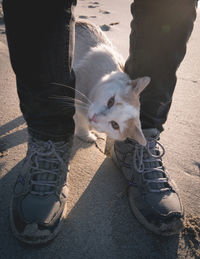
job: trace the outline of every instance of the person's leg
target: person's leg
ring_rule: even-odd
[[[133,16],[133,19],[131,23],[130,46],[130,54],[125,65],[125,70],[131,78],[136,78],[142,76],[148,76],[151,78],[151,82],[142,93],[140,98],[141,104],[141,118],[142,128],[156,128],[161,132],[163,129],[163,125],[167,119],[167,115],[171,105],[173,92],[176,84],[176,71],[184,57],[186,52],[186,43],[189,38],[193,28],[193,24],[196,17],[196,0],[156,0],[152,1],[142,0],[135,0],[131,7],[131,12]]]
[[[74,124],[73,120],[74,108],[67,108],[61,100],[57,100],[54,96],[74,96],[74,91],[57,84],[62,84],[74,88],[75,84],[75,80],[73,72],[71,68],[73,47],[72,41],[74,24],[71,9],[71,1],[36,1],[32,2],[24,0],[16,1],[4,0],[3,4],[4,10],[4,16],[9,49],[12,66],[16,75],[17,83],[17,88],[20,100],[20,106],[28,126],[29,132],[35,137],[46,140],[63,140],[72,135],[74,131]]]
[[[37,244],[45,243],[55,237],[60,228],[67,195],[67,186],[66,184],[72,136],[74,131],[74,124],[73,120],[74,110],[73,103],[71,108],[59,99],[59,96],[74,96],[74,91],[58,84],[67,85],[74,89],[75,83],[75,78],[72,70],[73,44],[73,29],[74,25],[73,10],[76,1],[46,1],[48,0],[30,2],[25,0],[18,1],[4,0],[3,4],[7,36],[12,66],[16,75],[17,84],[17,88],[20,100],[20,106],[28,126],[29,136],[28,147],[28,151],[20,172],[14,187],[13,197],[11,202],[10,215],[11,226],[16,237],[26,243]]]
[[[147,140],[147,144],[145,148],[132,140],[127,140],[124,142],[115,142],[113,150],[113,157],[118,164],[131,185],[129,192],[129,198],[131,207],[137,219],[148,229],[158,234],[165,235],[177,234],[181,229],[183,214],[183,209],[178,195],[173,184],[168,176],[162,163],[162,157],[164,154],[164,147],[158,142],[160,133],[163,129],[163,125],[167,118],[167,115],[172,101],[172,97],[176,82],[176,71],[185,54],[187,41],[192,31],[194,21],[196,17],[196,0],[135,0],[131,6],[131,10],[133,17],[131,24],[130,47],[130,54],[125,65],[125,70],[129,75],[133,79],[138,77],[147,76],[151,77],[151,82],[141,94],[141,121],[144,134]]]

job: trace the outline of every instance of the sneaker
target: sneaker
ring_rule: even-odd
[[[53,239],[58,234],[62,221],[67,195],[68,193],[67,182],[68,164],[71,146],[72,141],[66,142],[41,141],[30,137],[29,140],[27,155],[23,163],[22,170],[19,175],[14,186],[14,190],[10,208],[10,221],[12,230],[15,236],[22,241],[29,244],[43,244]]]
[[[157,234],[167,236],[179,233],[182,228],[183,210],[179,196],[176,190],[175,185],[166,171],[162,163],[162,157],[165,152],[164,147],[158,142],[159,138],[159,131],[156,129],[148,129],[143,131],[147,141],[147,145],[145,147],[140,145],[136,141],[128,139],[123,142],[116,141],[111,151],[112,157],[115,162],[121,170],[128,181],[130,185],[129,192],[129,200],[132,211],[139,222],[151,231]]]

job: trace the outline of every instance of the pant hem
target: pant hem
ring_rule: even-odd
[[[39,139],[44,141],[48,141],[49,140],[57,142],[58,141],[68,141],[69,139],[73,138],[74,134],[70,134],[58,135],[54,135],[47,133],[42,132],[38,132],[37,130],[30,128],[28,128],[28,133],[34,138]]]

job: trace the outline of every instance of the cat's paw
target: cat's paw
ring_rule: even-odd
[[[76,134],[77,136],[78,137],[85,142],[90,143],[92,143],[96,141],[97,139],[96,135],[89,131],[88,130],[88,134]]]

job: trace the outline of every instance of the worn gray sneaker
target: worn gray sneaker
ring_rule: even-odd
[[[162,163],[162,156],[165,154],[164,147],[158,142],[159,138],[159,131],[156,129],[148,129],[143,131],[144,134],[147,140],[147,145],[144,147],[133,140],[128,139],[123,142],[116,141],[112,149],[112,158],[121,170],[128,181],[130,185],[129,192],[129,199],[131,208],[138,221],[151,231],[157,234],[166,236],[179,233],[182,228],[183,210],[180,199],[176,190],[175,185],[166,170]]]
[[[42,141],[29,137],[29,141],[27,155],[23,163],[21,171],[14,186],[14,190],[10,208],[10,220],[12,231],[17,238],[22,241],[29,244],[42,244],[47,242],[54,238],[59,231],[61,224],[67,196],[68,193],[67,182],[68,164],[72,140],[65,142]]]

